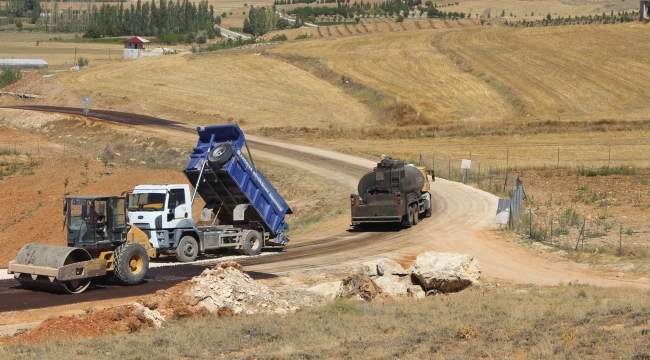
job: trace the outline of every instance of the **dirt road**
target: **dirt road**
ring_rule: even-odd
[[[643,278],[634,280],[617,278],[615,273],[594,272],[547,254],[539,254],[521,247],[499,235],[494,229],[494,219],[497,201],[496,196],[459,183],[437,179],[432,185],[435,208],[432,218],[424,220],[411,229],[387,227],[373,231],[359,232],[349,229],[346,222],[339,222],[324,230],[310,234],[309,238],[287,247],[287,251],[279,255],[247,259],[241,262],[248,271],[271,274],[349,264],[358,264],[367,259],[390,256],[408,267],[419,253],[430,250],[473,254],[480,262],[484,278],[489,280],[552,285],[576,281],[603,286],[633,286],[650,288],[650,280]],[[374,165],[372,161],[328,151],[290,144],[285,144],[249,136],[249,144],[255,157],[261,157],[299,167],[342,183],[341,192],[332,196],[346,196],[355,190],[359,177]],[[136,115],[111,112],[103,118],[110,122],[124,123],[141,128],[194,139],[194,128],[188,125]],[[125,296],[107,291],[102,291],[107,298]],[[64,112],[69,110],[48,108],[43,110]],[[179,276],[179,282],[185,279]]]

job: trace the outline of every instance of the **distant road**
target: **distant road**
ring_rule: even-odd
[[[241,37],[244,41],[245,40],[249,39],[249,36],[248,36],[238,33],[232,31],[219,26],[217,26],[220,30],[222,35],[234,40]]]

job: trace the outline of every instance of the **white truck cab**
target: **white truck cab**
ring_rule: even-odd
[[[177,245],[182,232],[178,230],[195,228],[195,223],[192,217],[191,196],[189,186],[185,184],[158,184],[156,185],[139,185],[135,187],[129,199],[128,212],[129,222],[144,231],[149,237],[151,245],[156,248],[173,248]]]

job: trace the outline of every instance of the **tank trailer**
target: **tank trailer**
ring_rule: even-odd
[[[416,167],[412,165],[406,165],[402,162],[390,159],[382,159],[373,170],[362,177],[358,184],[358,194],[351,194],[350,198],[351,206],[351,226],[375,223],[400,223],[407,228],[416,225],[421,217],[431,217],[432,211],[432,202],[428,177],[425,167]],[[432,182],[436,178],[432,175]]]

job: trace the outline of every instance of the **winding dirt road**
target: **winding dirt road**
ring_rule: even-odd
[[[246,270],[265,276],[272,276],[280,273],[362,262],[373,258],[390,257],[408,266],[419,253],[430,250],[473,254],[480,262],[483,276],[488,280],[545,285],[555,285],[561,282],[577,281],[602,286],[630,286],[650,288],[650,280],[643,278],[634,280],[617,278],[615,273],[594,272],[550,254],[539,254],[519,246],[501,236],[495,231],[494,220],[498,197],[466,185],[437,178],[432,185],[435,208],[432,218],[426,219],[410,229],[383,227],[374,231],[353,231],[343,221],[324,232],[318,233],[298,243],[290,243],[285,252],[271,256],[247,258],[240,261]],[[355,190],[359,177],[376,165],[372,161],[324,150],[272,141],[247,135],[253,156],[280,162],[307,170],[341,183],[341,193],[332,196],[346,196]],[[185,137],[194,141],[195,127],[177,122],[140,115],[94,110],[90,116],[103,120],[171,134],[176,138]],[[24,303],[18,308],[41,307],[56,295],[44,293],[36,294],[16,286],[0,286],[0,298],[11,293],[16,303]],[[166,280],[165,285],[182,281],[194,275],[195,271],[186,271],[186,267],[199,268],[191,264],[154,270],[151,274]],[[92,291],[94,300],[132,296],[131,288],[111,286],[101,291]],[[81,114],[81,109],[32,106],[21,109]],[[68,303],[82,301],[79,296],[64,296]],[[10,305],[1,307],[0,312],[13,309]],[[30,297],[42,300],[24,304]],[[150,292],[158,290],[152,285]]]

